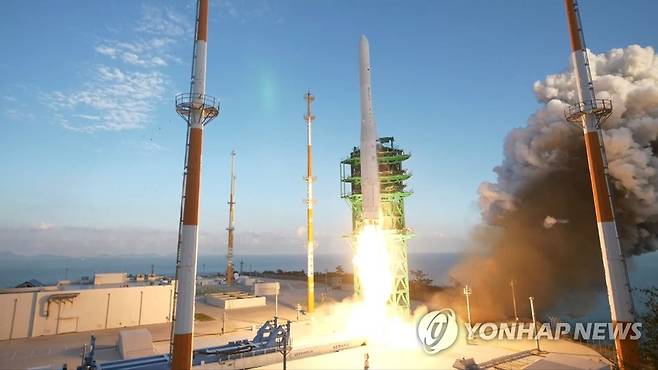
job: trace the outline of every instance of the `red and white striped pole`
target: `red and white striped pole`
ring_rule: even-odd
[[[177,295],[174,328],[173,346],[171,368],[176,370],[183,369],[190,369],[192,365],[194,310],[197,265],[200,192],[203,128],[208,121],[216,116],[218,112],[213,99],[205,96],[207,48],[208,18],[208,0],[198,0],[197,25],[195,39],[192,77],[190,94],[177,101],[177,111],[187,119],[188,126],[189,144],[187,150],[186,176],[184,193],[182,229],[180,235],[180,244],[179,259],[177,267]]]
[[[312,166],[312,123],[315,117],[312,113],[311,108],[314,97],[309,91],[304,97],[307,102],[307,112],[304,117],[307,124],[307,175],[306,179],[307,183],[307,270],[307,312],[313,312],[315,304],[314,287],[314,244],[313,211],[313,187],[312,185],[314,180]]]
[[[579,103],[570,109],[568,117],[582,125],[584,136],[594,201],[599,237],[612,320],[613,324],[630,325],[635,321],[634,308],[625,261],[621,248],[616,225],[613,206],[607,174],[607,163],[600,126],[601,119],[611,113],[612,106],[610,101],[596,100],[587,54],[577,0],[565,0],[566,9],[572,49],[572,61],[575,71],[578,88]],[[637,341],[619,337],[620,330],[616,331],[615,342],[619,369],[638,369],[640,360]]]

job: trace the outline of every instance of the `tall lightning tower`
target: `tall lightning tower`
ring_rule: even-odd
[[[235,171],[235,162],[236,152],[234,149],[231,153],[231,175],[229,205],[229,214],[228,235],[227,256],[226,279],[228,287],[233,285],[233,272],[234,274],[233,264],[234,231],[235,215],[235,184],[236,180]]]
[[[583,130],[594,201],[599,237],[612,320],[614,324],[630,325],[635,319],[635,315],[629,281],[624,257],[621,248],[615,218],[613,205],[608,178],[608,169],[601,129],[601,124],[612,112],[611,100],[596,99],[584,38],[577,0],[565,0],[572,51],[572,61],[575,71],[579,101],[565,112],[567,119],[582,126]],[[619,369],[633,369],[641,367],[637,341],[619,338],[620,331],[616,333],[615,342]]]
[[[198,236],[202,148],[204,126],[219,114],[219,105],[214,98],[205,94],[207,50],[209,0],[198,0],[190,92],[177,95],[175,100],[177,113],[183,117],[187,124],[185,167],[183,178],[176,271],[173,318],[171,350],[171,369],[190,369],[192,365],[194,311],[198,245]]]
[[[308,293],[307,312],[313,312],[315,303],[314,290],[314,247],[313,222],[313,205],[314,201],[313,196],[312,185],[314,181],[312,167],[312,123],[315,117],[312,113],[312,104],[314,97],[309,90],[304,96],[307,104],[307,112],[304,117],[307,129],[307,175],[305,179],[307,184],[307,197],[306,201],[307,207],[307,280]]]

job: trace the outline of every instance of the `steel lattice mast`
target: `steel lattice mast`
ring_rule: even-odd
[[[576,0],[565,0],[565,4],[572,49],[572,60],[576,77],[579,102],[568,109],[566,113],[567,119],[582,126],[586,149],[600,243],[612,320],[613,324],[631,325],[635,320],[634,308],[626,266],[618,234],[608,176],[608,168],[600,124],[612,113],[612,105],[610,100],[596,99],[578,7]],[[638,341],[619,338],[620,329],[615,338],[619,369],[634,369],[640,366]]]
[[[307,284],[308,291],[307,312],[313,312],[315,303],[314,288],[314,249],[313,218],[313,187],[312,152],[312,123],[315,117],[312,113],[312,104],[314,97],[309,90],[304,97],[307,103],[307,112],[304,117],[307,129],[307,175],[305,179],[307,184],[307,197],[306,201],[307,207]]]
[[[233,275],[234,271],[233,264],[234,239],[235,209],[235,184],[236,180],[235,171],[235,164],[236,152],[234,149],[231,153],[231,176],[229,204],[229,214],[228,235],[227,256],[226,279],[227,285],[230,286],[233,284]]]
[[[197,265],[199,212],[203,131],[204,126],[218,115],[219,107],[213,97],[205,95],[209,0],[199,0],[197,4],[197,13],[190,93],[176,95],[176,110],[186,120],[187,126],[186,161],[183,182],[183,189],[177,258],[175,300],[173,316],[173,330],[171,356],[171,369],[190,369],[192,365],[194,310]]]

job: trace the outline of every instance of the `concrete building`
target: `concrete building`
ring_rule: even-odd
[[[0,340],[23,338],[77,332],[152,324],[165,323],[171,320],[173,285],[168,282],[162,282],[151,279],[132,280],[122,273],[115,274],[97,274],[93,280],[82,280],[78,282],[60,281],[57,285],[36,287],[16,288],[0,290]]]

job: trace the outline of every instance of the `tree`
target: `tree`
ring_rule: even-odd
[[[649,368],[658,368],[658,287],[655,286],[648,289],[641,289],[640,291],[646,298],[644,314],[640,315],[640,320],[642,323],[642,329],[641,350],[646,362],[649,366]]]
[[[421,270],[412,270],[411,273],[413,277],[412,282],[417,284],[421,286],[429,286],[432,284],[433,280],[428,278],[428,275]]]

